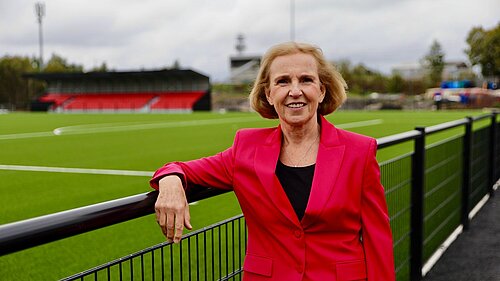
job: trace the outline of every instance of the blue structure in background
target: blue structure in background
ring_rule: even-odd
[[[440,85],[442,89],[447,89],[466,88],[470,88],[474,87],[474,83],[472,81],[468,80],[461,80],[459,81],[445,81],[441,82],[441,85]]]
[[[475,87],[474,83],[472,81],[468,80],[460,80],[456,81],[445,81],[441,82],[440,87],[443,89],[450,89],[467,88],[471,88]],[[494,90],[498,89],[498,84],[494,82],[487,82],[485,86],[487,90],[488,89]]]

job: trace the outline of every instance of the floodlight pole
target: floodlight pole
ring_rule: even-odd
[[[42,19],[45,15],[45,4],[42,2],[37,2],[35,5],[35,10],[37,18],[37,20],[39,24],[39,67],[40,71],[43,67],[43,43],[42,24]]]
[[[290,0],[290,40],[293,42],[295,39],[295,0]]]

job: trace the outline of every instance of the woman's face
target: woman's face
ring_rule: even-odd
[[[269,87],[266,93],[269,103],[274,106],[280,120],[283,125],[302,126],[310,122],[316,122],[318,105],[323,101],[325,95],[325,91],[319,79],[317,63],[315,59],[312,55],[301,53],[276,57],[271,64],[269,71],[270,80]]]

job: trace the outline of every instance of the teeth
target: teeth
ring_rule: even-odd
[[[298,108],[303,106],[305,104],[301,103],[294,103],[287,105],[288,107],[293,108]]]

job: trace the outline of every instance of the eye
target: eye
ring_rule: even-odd
[[[289,81],[289,79],[285,78],[280,78],[276,80],[275,84],[280,86],[284,86],[288,85]]]
[[[314,82],[315,81],[313,77],[307,76],[306,77],[302,77],[301,80],[302,83],[309,84]]]

